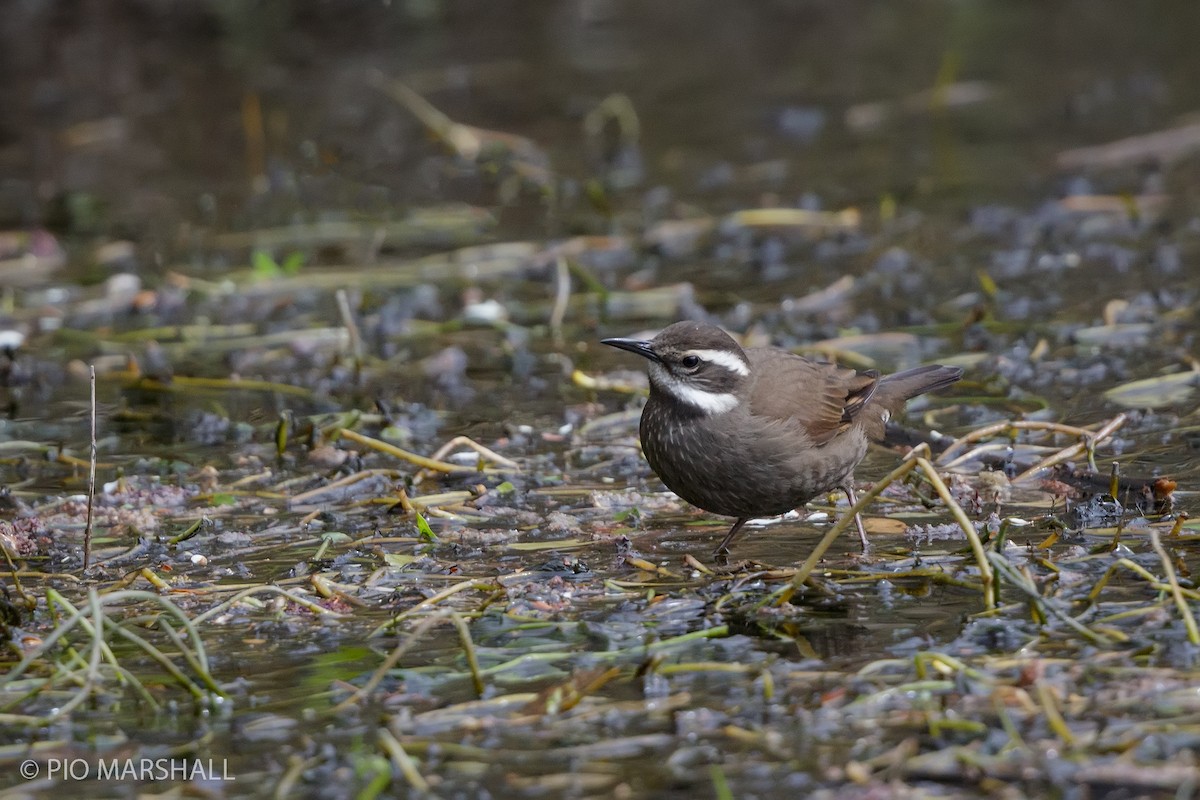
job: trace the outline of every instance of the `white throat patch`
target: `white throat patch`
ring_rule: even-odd
[[[749,369],[743,360],[734,353],[726,351],[702,349],[687,350],[685,355],[693,355],[703,360],[723,367],[744,377],[749,375]]]
[[[707,415],[713,415],[727,413],[737,406],[738,400],[736,396],[730,393],[719,393],[706,391],[683,383],[670,374],[668,370],[658,363],[650,363],[651,382],[678,400],[699,410]]]

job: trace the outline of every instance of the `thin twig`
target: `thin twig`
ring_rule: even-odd
[[[990,453],[1003,453],[1011,448],[1011,444],[1007,442],[991,442],[973,448],[960,454],[954,458],[947,461],[939,457],[936,463],[942,470],[949,470],[962,464],[982,457]],[[1030,446],[1025,450],[1047,452],[1055,452],[1057,448],[1052,448],[1041,446]]]
[[[83,572],[87,571],[90,565],[91,553],[91,543],[93,527],[93,510],[96,482],[97,442],[96,431],[97,427],[96,382],[96,373],[94,363],[90,368],[90,449],[88,493],[84,537]]]
[[[37,600],[26,593],[22,586],[17,567],[13,560],[11,555],[6,547],[0,544],[0,554],[2,554],[9,569],[13,585],[14,590],[21,598],[27,609],[32,610],[36,608],[37,604]]]
[[[349,343],[350,353],[356,364],[361,364],[363,356],[362,338],[350,304],[348,294],[344,288],[339,288],[336,292],[336,298],[341,318],[347,332]]]
[[[191,620],[192,626],[197,626],[211,618],[216,616],[232,607],[242,600],[261,592],[265,592],[283,596],[292,602],[305,608],[312,613],[325,616],[332,619],[340,618],[347,616],[323,607],[309,599],[273,584],[263,584],[242,589],[229,598]]]
[[[912,451],[902,464],[882,480],[878,482],[853,505],[825,535],[797,570],[789,585],[778,593],[775,600],[776,604],[786,603],[800,589],[811,574],[817,563],[838,535],[848,527],[857,514],[862,512],[870,502],[889,486],[919,466],[926,475],[962,529],[971,546],[980,574],[980,579],[986,607],[990,609],[995,606],[995,583],[993,574],[975,528],[925,455],[929,452],[926,444]]]
[[[1120,566],[1128,569],[1144,579],[1154,591],[1174,593],[1170,585],[1161,581],[1143,567],[1127,558],[1121,558],[1111,565],[1089,593],[1087,597],[1088,604],[1095,604],[1102,590],[1108,583],[1113,575]],[[1200,591],[1185,588],[1175,583],[1180,594],[1184,597],[1200,602]]]
[[[555,261],[556,271],[555,290],[556,290],[554,303],[549,320],[549,324],[555,346],[562,347],[564,341],[562,327],[570,298],[571,288],[570,271],[565,257],[560,252]]]

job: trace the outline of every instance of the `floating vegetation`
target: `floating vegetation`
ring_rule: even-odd
[[[1116,740],[1097,731],[1094,707],[1079,692],[1123,694],[1132,675],[1150,670],[1156,697],[1180,697],[1190,679],[1190,658],[1171,655],[1171,617],[1194,645],[1199,594],[1182,580],[1169,549],[1182,543],[1180,519],[1120,517],[1122,541],[1144,540],[1154,562],[1135,560],[1126,546],[1089,552],[1060,537],[1066,508],[1026,511],[1033,524],[975,496],[962,467],[990,456],[989,439],[1075,437],[1074,455],[1101,450],[1126,417],[1090,428],[1022,420],[988,423],[940,445],[940,463],[957,463],[957,473],[942,473],[922,444],[827,527],[786,546],[777,533],[748,536],[746,550],[769,538],[769,552],[807,558],[798,569],[751,560],[717,567],[655,544],[663,533],[614,524],[610,503],[591,503],[594,491],[555,492],[558,512],[534,511],[527,464],[461,435],[424,457],[345,427],[331,430],[333,446],[366,446],[369,459],[394,459],[322,483],[280,477],[264,491],[239,494],[219,470],[187,491],[194,501],[233,491],[233,507],[196,518],[194,503],[182,502],[171,516],[195,520],[182,532],[118,559],[101,552],[78,607],[52,585],[62,579],[27,567],[11,573],[26,598],[44,596],[51,627],[21,639],[22,654],[0,683],[9,726],[38,728],[73,715],[83,705],[162,707],[163,698],[148,686],[168,680],[196,705],[237,717],[244,701],[230,658],[211,656],[256,627],[284,625],[290,639],[336,624],[339,640],[384,643],[301,702],[307,714],[333,721],[364,707],[379,708],[385,722],[372,734],[381,754],[410,787],[471,787],[495,779],[517,792],[544,781],[612,789],[611,765],[637,766],[645,787],[680,779],[700,752],[731,786],[785,780],[797,770],[822,785],[887,780],[1010,780],[1015,762],[1033,768],[1048,741],[1102,762],[1116,741],[1133,741],[1162,725],[1163,703],[1119,706],[1125,732]],[[836,546],[855,511],[878,515],[883,500],[892,519],[906,507],[931,522],[907,524],[875,541],[867,557]],[[846,605],[868,615],[903,607],[891,644],[869,637],[861,643],[884,659],[847,659],[838,639],[863,637],[847,619]],[[967,619],[935,650],[917,644],[909,621],[935,599],[956,604]],[[217,579],[231,567],[257,576],[286,551],[293,568],[260,584]],[[414,493],[419,474],[484,482],[472,489]],[[400,534],[378,531],[377,502],[390,492]],[[9,557],[33,565],[48,552],[46,540],[30,548],[5,540]],[[955,529],[916,547],[903,543],[943,518]],[[754,721],[783,709],[805,720],[804,730]],[[1038,476],[1059,462],[1062,447],[1017,470]],[[1029,786],[1084,785],[1091,772],[1034,780]],[[971,754],[971,772],[948,771],[945,749]],[[762,643],[790,641],[800,657],[774,657]],[[1070,665],[1087,651],[1107,655],[1081,672]],[[833,765],[818,756],[827,747],[855,753]],[[453,509],[434,529],[419,510]],[[254,522],[281,498],[291,513]],[[274,785],[298,787],[309,780],[289,770]],[[508,516],[516,526],[490,537],[480,535]],[[11,625],[40,628],[17,606]],[[718,754],[735,746],[745,754],[738,762],[720,760]],[[256,775],[259,767],[238,761],[238,775]],[[446,461],[457,452],[471,453],[471,464]],[[635,418],[622,414],[614,423],[631,430]],[[370,414],[343,418],[359,426]]]
[[[1199,783],[1195,222],[1189,190],[1197,127],[1189,122],[1081,148],[1084,141],[996,147],[992,131],[1062,113],[1063,102],[1010,114],[1013,87],[959,74],[961,54],[948,50],[935,77],[793,106],[796,70],[748,84],[771,107],[704,105],[704,131],[666,128],[662,96],[707,97],[709,79],[656,77],[559,95],[521,58],[406,73],[333,70],[292,83],[241,73],[230,95],[247,149],[235,172],[188,184],[163,229],[145,209],[171,208],[165,189],[121,186],[131,204],[109,218],[103,204],[72,187],[127,149],[157,168],[180,153],[134,114],[51,127],[87,68],[30,94],[40,115],[25,137],[19,103],[5,145],[37,167],[37,183],[14,177],[0,194],[0,209],[25,222],[56,192],[64,218],[0,234],[0,758],[17,793],[107,792],[52,769],[106,759],[220,760],[233,782],[171,776],[169,791],[233,796],[1185,796]],[[747,345],[771,344],[881,372],[937,361],[966,369],[951,393],[914,401],[857,471],[857,502],[837,494],[774,520],[752,520],[731,563],[708,555],[725,524],[662,490],[640,454],[637,426],[647,378],[601,350],[599,339],[684,318],[718,322]],[[1074,124],[1109,117],[1132,99],[1143,132],[1168,104],[1152,59],[1126,82],[1070,72]],[[560,84],[606,65],[604,43],[626,34],[604,8],[595,22],[564,11]],[[966,142],[980,137],[997,151],[1056,152],[1068,173],[1030,177],[1000,158],[990,179],[1013,191],[967,184],[983,171]],[[429,4],[367,4],[402,16],[406,36],[496,16],[439,14]],[[317,88],[348,103],[331,113],[286,114],[285,92]],[[212,73],[235,72],[271,48],[233,41]],[[167,93],[121,74],[176,114],[178,78]],[[243,30],[224,3],[211,30]],[[710,134],[737,142],[725,151],[696,151]],[[843,534],[860,512],[869,549]]]

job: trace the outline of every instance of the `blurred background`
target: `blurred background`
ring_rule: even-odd
[[[800,347],[823,342],[831,355],[888,370],[959,351],[959,362],[1064,403],[1061,416],[1101,411],[1077,390],[1176,370],[1190,361],[1200,227],[1200,97],[1197,4],[917,2],[885,3],[580,0],[559,3],[453,0],[282,2],[20,0],[0,20],[0,285],[40,287],[15,298],[22,333],[104,324],[154,344],[166,324],[248,324],[280,336],[359,315],[368,356],[421,362],[443,389],[409,388],[406,397],[460,409],[476,397],[461,379],[492,376],[520,394],[543,389],[552,419],[571,394],[559,391],[561,344],[657,328],[679,317],[707,317],[758,342]],[[330,337],[270,365],[256,355],[213,365],[181,342],[168,353],[187,373],[293,379],[302,368],[334,390],[348,379],[327,374],[346,343]],[[418,323],[515,326],[503,335],[449,343]],[[586,370],[620,363],[581,346],[575,362]],[[350,292],[340,313],[335,288]]]
[[[203,616],[215,672],[233,698],[217,711],[172,693],[159,663],[131,668],[174,705],[154,714],[113,681],[99,700],[82,695],[98,687],[74,638],[60,661],[10,677],[0,764],[36,753],[163,752],[229,755],[241,791],[335,797],[419,788],[406,747],[442,796],[763,797],[905,797],[901,780],[937,782],[928,796],[1180,797],[1200,780],[1194,764],[1197,631],[1181,591],[1194,599],[1200,310],[1200,2],[620,0],[6,0],[0,8],[0,408],[0,535],[11,517],[25,525],[26,587],[59,586],[81,605],[95,585],[149,586]],[[871,509],[872,558],[846,536],[826,555],[830,585],[784,611],[763,597],[792,573],[759,567],[804,559],[837,506],[745,536],[732,573],[703,566],[727,522],[683,507],[652,475],[636,443],[646,366],[598,340],[651,332],[681,318],[711,319],[753,346],[769,343],[885,372],[932,360],[966,369],[953,391],[913,401],[904,419],[912,443],[936,431],[962,438],[946,480],[1011,565],[1001,609],[984,611],[959,530],[922,489],[897,491]],[[279,596],[214,614],[219,593],[287,585],[338,611],[336,620]],[[82,548],[90,454],[97,471],[97,571],[71,581]],[[462,659],[470,640],[426,615],[457,607],[479,646],[488,685]],[[340,699],[378,666],[378,704],[343,713]],[[897,452],[876,449],[855,475],[876,482],[897,467]],[[66,615],[37,612],[30,628],[30,648]],[[455,461],[435,477],[400,448]],[[383,653],[431,632],[396,670]],[[118,601],[140,629],[146,601]],[[1044,481],[1034,459],[1070,460]]]
[[[1200,58],[1194,45],[1200,7],[1185,0],[1133,6],[1117,2],[958,2],[870,3],[581,0],[558,3],[452,0],[241,2],[237,0],[21,0],[8,4],[0,27],[0,223],[7,227],[44,226],[57,233],[131,239],[147,263],[189,255],[180,231],[191,226],[230,230],[352,214],[386,216],[412,206],[458,201],[499,208],[503,234],[555,236],[612,229],[681,214],[679,204],[711,214],[760,205],[861,209],[867,217],[895,208],[959,214],[983,204],[1020,203],[1089,192],[1139,194],[1174,176],[1186,189],[1180,201],[1194,200],[1194,163],[1182,173],[1160,174],[1179,153],[1140,153],[1098,172],[1063,152],[1174,126],[1200,107]],[[457,122],[527,138],[552,166],[561,213],[548,221],[540,199],[498,193],[487,176],[444,167],[445,149],[414,114],[372,84],[373,74],[399,79]],[[611,117],[587,134],[587,116],[612,94],[627,98],[637,131],[622,140]],[[606,185],[600,201],[587,188],[597,179]]]

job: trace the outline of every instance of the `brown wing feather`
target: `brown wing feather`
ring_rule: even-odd
[[[843,423],[848,425],[854,421],[874,395],[879,385],[879,374],[877,370],[870,370],[859,372],[846,369],[838,369],[843,373],[850,373],[854,375],[845,383],[847,392],[843,416]]]
[[[746,351],[756,375],[770,376],[770,380],[756,380],[751,392],[750,411],[757,416],[799,424],[816,445],[825,444],[850,426],[857,415],[870,400],[878,384],[878,373],[871,371],[862,373],[830,363],[814,361],[779,350],[764,348],[753,348]],[[798,402],[802,394],[808,402]]]

